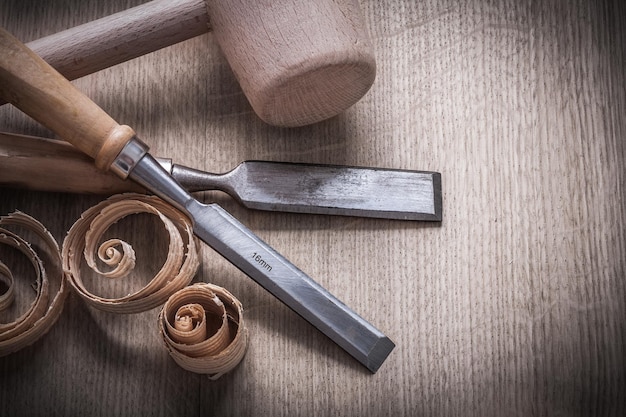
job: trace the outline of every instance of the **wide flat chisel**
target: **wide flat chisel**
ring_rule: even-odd
[[[174,180],[148,152],[148,147],[138,139],[130,127],[119,124],[39,57],[5,30],[0,29],[0,97],[11,103],[93,158],[97,166],[103,170],[110,169],[124,178],[128,177],[189,215],[196,235],[228,260],[343,348],[372,372],[376,372],[395,346],[388,337],[349,308],[261,240],[217,204],[206,205],[199,202]]]
[[[389,219],[430,221],[442,221],[441,175],[436,172],[330,165],[257,161],[245,161],[229,172],[222,174],[214,174],[171,163],[170,159],[156,158],[167,171],[188,191],[220,190],[229,194],[245,207],[258,210],[384,218]],[[126,181],[111,173],[99,171],[88,156],[66,142],[20,135],[0,133],[0,185],[28,188],[33,190],[111,194],[126,191],[140,191],[134,183]]]

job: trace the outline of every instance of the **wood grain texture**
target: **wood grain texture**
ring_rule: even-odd
[[[398,346],[374,376],[207,247],[198,280],[222,285],[242,301],[251,336],[249,350],[239,368],[216,383],[177,368],[162,347],[156,327],[157,310],[129,317],[114,316],[89,309],[73,295],[56,327],[36,345],[0,360],[0,415],[129,415],[404,416],[427,415],[482,416],[621,416],[626,408],[626,93],[625,86],[626,42],[626,7],[620,1],[453,1],[363,0],[363,7],[379,65],[376,82],[367,96],[341,116],[306,128],[284,129],[267,126],[253,113],[211,33],[75,81],[76,85],[120,122],[132,126],[156,153],[203,170],[224,171],[243,159],[260,159],[378,166],[442,171],[445,218],[441,226],[380,220],[250,212],[218,193],[204,193],[204,199],[217,201],[271,245],[388,335]],[[62,1],[42,5],[34,0],[1,2],[1,24],[27,41],[141,3],[137,1]],[[60,241],[73,221],[100,197],[0,189],[0,214],[19,209],[40,218]],[[7,105],[0,109],[0,131],[39,135],[51,134]],[[140,242],[158,242],[144,218],[126,232]],[[198,62],[198,52],[213,58]]]

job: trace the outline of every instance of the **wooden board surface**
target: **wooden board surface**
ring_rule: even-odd
[[[394,340],[398,346],[374,376],[354,360],[207,247],[202,249],[203,263],[196,279],[224,286],[242,301],[251,334],[249,351],[237,370],[215,382],[180,369],[168,356],[158,336],[156,310],[132,316],[115,316],[88,308],[72,295],[56,327],[35,345],[0,360],[0,415],[122,415],[405,416],[428,415],[489,416],[619,416],[626,410],[626,40],[626,6],[620,1],[386,1],[362,0],[378,63],[377,81],[367,95],[344,114],[313,126],[283,130],[265,125],[251,109],[210,33],[75,81],[78,86],[120,122],[133,126],[156,153],[197,168],[222,172],[247,159],[344,164],[440,171],[443,179],[444,221],[439,225],[393,221],[246,211],[221,193],[204,193],[202,199],[218,202],[280,252]],[[140,4],[141,0],[77,1],[8,0],[0,3],[0,24],[26,42]],[[0,189],[0,214],[20,210],[39,218],[61,242],[72,223],[101,197],[7,189]],[[0,131],[52,137],[48,132],[10,106],[0,107]],[[138,222],[129,235],[150,246],[149,224]]]

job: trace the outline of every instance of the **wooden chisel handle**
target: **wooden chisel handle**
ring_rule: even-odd
[[[124,146],[136,134],[130,127],[119,124],[48,64],[5,30],[0,28],[0,96],[53,131],[58,135],[94,159],[97,167],[102,170],[107,170]]]
[[[66,142],[62,141],[37,137],[5,133],[0,133],[0,186],[19,188],[41,191],[110,195],[128,191],[139,192],[146,191],[134,182],[123,180],[109,171],[105,172],[98,170],[95,166],[91,158]]]

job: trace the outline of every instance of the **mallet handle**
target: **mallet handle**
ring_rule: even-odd
[[[28,43],[27,46],[70,81],[81,77],[200,35],[209,31],[209,22],[205,0],[155,0],[66,30]]]

